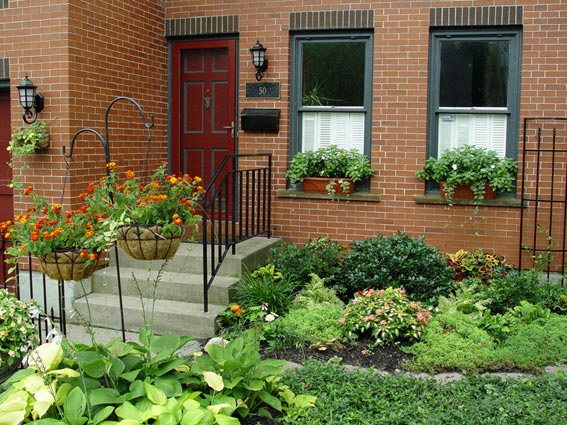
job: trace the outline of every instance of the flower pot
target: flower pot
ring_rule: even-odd
[[[475,199],[475,195],[469,185],[463,185],[456,187],[452,197],[454,199],[461,199],[465,200],[470,199]],[[485,191],[484,200],[494,200],[496,197],[496,193],[490,185],[486,185]],[[440,195],[445,199],[444,183],[440,181]]]
[[[305,177],[303,180],[303,192],[308,193],[314,193],[329,194],[327,187],[332,180],[334,181],[334,186],[335,194],[350,194],[354,192],[354,183],[351,179],[345,178],[334,178],[334,179],[318,177]],[[344,180],[349,181],[350,185],[348,191],[343,191],[343,187],[339,184],[338,180]]]
[[[44,273],[49,277],[55,280],[79,280],[87,278],[91,276],[97,268],[98,262],[93,262],[87,265],[85,265],[87,258],[83,256],[80,256],[80,252],[76,250],[70,250],[68,251],[56,251],[48,254],[40,258],[40,264]]]
[[[173,257],[181,244],[181,235],[162,235],[162,226],[149,226],[133,225],[131,226],[123,226],[117,229],[117,246],[132,258],[140,260],[161,260]]]

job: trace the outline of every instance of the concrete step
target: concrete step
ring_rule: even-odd
[[[123,296],[128,296],[150,298],[154,296],[159,299],[193,303],[203,303],[203,275],[165,271],[161,273],[158,280],[159,270],[130,268],[121,266],[119,270],[121,286]],[[236,277],[226,276],[217,276],[209,290],[208,296],[210,304],[227,305],[230,301],[232,294],[230,288],[240,280]],[[118,275],[115,266],[97,271],[91,279],[92,291],[96,293],[118,294]]]
[[[217,315],[226,308],[226,305],[209,305],[209,311],[205,313],[201,304],[156,299],[154,303],[151,299],[128,296],[123,296],[123,301],[125,328],[130,332],[137,332],[144,327],[146,321],[151,321],[153,332],[159,335],[173,333],[201,338],[206,338],[214,335],[214,322]],[[74,308],[78,316],[99,327],[111,329],[120,329],[121,323],[119,299],[115,294],[93,293],[88,296],[88,303],[85,297],[74,300]]]
[[[144,326],[143,304],[148,312],[155,297],[153,326],[154,334],[176,333],[201,338],[214,337],[214,322],[217,314],[225,309],[231,300],[231,287],[239,281],[241,273],[251,270],[266,262],[271,248],[278,243],[279,239],[256,237],[237,244],[234,255],[231,250],[226,256],[209,291],[209,308],[206,314],[203,310],[203,252],[202,245],[193,243],[183,243],[173,259],[156,261],[135,260],[118,250],[118,264],[115,250],[111,250],[109,266],[99,270],[91,277],[89,295],[74,300],[73,307],[78,316],[67,319],[70,324],[81,323],[81,317],[96,327],[121,330],[121,324],[118,292],[118,268],[120,275],[126,330],[135,332]],[[220,254],[216,246],[214,254],[218,259]],[[208,251],[208,258],[214,255]]]
[[[265,262],[268,257],[270,249],[280,241],[276,238],[255,237],[241,242],[236,245],[235,254],[230,251],[224,259],[218,274],[228,276],[238,276],[244,271],[251,269]],[[203,268],[203,248],[202,244],[183,242],[174,257],[166,261],[164,270],[196,274],[202,274]],[[164,262],[163,260],[135,260],[119,250],[119,267],[159,270]],[[208,246],[207,255],[209,262],[209,274],[211,267],[210,259],[214,256],[217,261],[224,248],[217,245],[212,250]],[[110,265],[116,265],[114,250],[110,251]]]

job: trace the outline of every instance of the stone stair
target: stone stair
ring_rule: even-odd
[[[239,281],[240,274],[247,270],[252,270],[266,261],[271,247],[278,242],[278,239],[256,237],[237,244],[235,255],[228,253],[209,291],[209,301],[208,312],[204,313],[203,300],[203,269],[202,244],[183,243],[174,257],[167,261],[142,261],[133,259],[119,251],[118,262],[119,266],[125,327],[127,331],[137,332],[147,321],[151,321],[154,334],[176,333],[201,338],[213,337],[214,333],[214,322],[217,314],[226,308],[231,298],[231,287]],[[110,266],[96,271],[91,280],[91,292],[85,297],[77,298],[73,303],[73,308],[77,314],[69,322],[80,322],[80,317],[86,320],[94,327],[121,330],[120,301],[118,293],[118,276],[114,251],[111,251]]]

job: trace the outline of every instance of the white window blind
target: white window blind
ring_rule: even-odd
[[[360,153],[364,153],[364,126],[365,114],[360,112],[302,112],[302,145],[304,151],[317,149],[335,145],[348,150],[355,149]]]
[[[500,157],[506,156],[506,144],[507,116],[503,114],[440,114],[439,119],[439,156],[445,150],[459,147],[467,145],[473,145],[497,152]]]

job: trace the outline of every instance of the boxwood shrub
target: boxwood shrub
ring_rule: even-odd
[[[412,299],[429,303],[435,303],[439,295],[446,295],[453,291],[454,285],[455,273],[453,269],[447,265],[443,255],[435,248],[428,245],[423,237],[414,238],[402,232],[398,232],[389,237],[382,234],[377,237],[353,242],[343,260],[343,273],[336,287],[337,292],[343,299],[352,297],[357,291],[370,288],[379,289],[384,289],[388,287],[397,287],[404,288]]]

